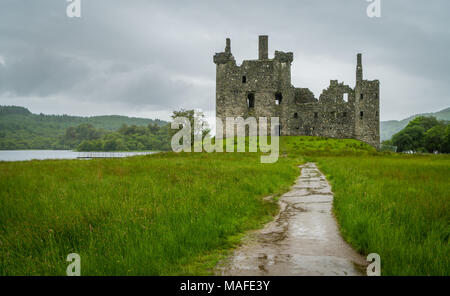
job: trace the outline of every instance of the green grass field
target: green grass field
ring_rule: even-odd
[[[344,238],[363,254],[376,253],[380,254],[382,265],[382,275],[450,275],[450,248],[449,244],[450,224],[450,156],[392,156],[380,155],[365,157],[328,157],[318,158],[319,166],[327,176],[335,193],[334,211],[340,225]]]
[[[64,275],[68,264],[65,260],[68,254],[74,252],[81,255],[82,275],[147,275],[204,274],[215,264],[221,252],[237,242],[236,235],[267,222],[276,211],[276,203],[263,201],[262,197],[277,194],[287,190],[299,172],[291,160],[283,159],[272,165],[261,164],[258,157],[250,153],[190,154],[163,153],[150,156],[121,159],[34,161],[30,162],[0,163],[0,275]]]
[[[237,244],[241,235],[247,230],[261,227],[278,210],[275,203],[263,200],[264,196],[281,194],[292,185],[299,173],[297,166],[305,160],[318,162],[320,167],[328,176],[336,193],[335,212],[346,240],[363,253],[377,252],[382,256],[382,274],[449,275],[449,194],[450,156],[407,156],[378,153],[372,148],[355,140],[341,140],[307,137],[281,137],[280,158],[276,164],[261,164],[258,153],[166,153],[121,159],[75,160],[54,160],[23,162],[0,162],[0,275],[64,275],[68,262],[65,261],[67,254],[74,252],[81,255],[82,275],[142,275],[209,274],[213,266]]]

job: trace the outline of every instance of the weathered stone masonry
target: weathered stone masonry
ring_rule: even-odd
[[[356,84],[354,88],[332,79],[328,88],[324,90],[318,100],[308,88],[297,88],[291,85],[291,64],[293,60],[293,52],[275,51],[273,60],[268,58],[268,36],[259,36],[259,60],[244,60],[241,66],[237,66],[231,51],[231,40],[226,38],[226,47],[224,52],[214,54],[214,61],[216,68],[216,116],[224,121],[226,117],[279,117],[280,123],[279,129],[281,135],[306,135],[339,138],[352,138],[361,140],[375,147],[379,147],[379,80],[363,80],[362,61],[361,53],[357,55]]]

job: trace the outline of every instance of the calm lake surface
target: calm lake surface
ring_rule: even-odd
[[[95,158],[126,157],[131,156],[152,154],[157,152],[152,151],[140,152],[80,152],[69,150],[0,150],[0,161],[21,161],[37,159],[41,160],[46,159],[60,159]]]

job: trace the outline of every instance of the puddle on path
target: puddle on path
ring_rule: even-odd
[[[286,275],[364,275],[366,264],[364,257],[354,251],[341,237],[335,219],[332,214],[332,205],[333,195],[330,186],[325,177],[318,169],[314,163],[308,163],[301,166],[301,175],[291,189],[279,199],[280,211],[273,221],[267,224],[263,229],[250,233],[244,240],[242,246],[236,249],[230,258],[218,265],[216,272],[219,275],[265,275],[269,276]]]

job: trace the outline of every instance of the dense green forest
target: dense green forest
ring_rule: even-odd
[[[148,134],[155,126],[159,128],[168,124],[165,121],[113,115],[87,117],[63,115],[54,115],[34,114],[24,107],[12,106],[0,106],[0,150],[29,149],[76,149],[83,140],[104,140],[110,143],[116,142],[120,144],[119,137],[123,140],[132,140],[131,143],[127,143],[128,150],[136,150],[143,147],[137,143],[141,143],[145,147],[155,147],[161,138],[164,130],[156,132],[155,138],[148,140],[143,140],[142,137]],[[75,138],[71,138],[71,134],[74,130],[69,128],[74,128],[78,126],[78,133],[85,129],[90,131],[95,130],[95,134],[91,134],[86,138],[82,138],[86,135],[76,135]],[[125,134],[116,131],[121,129],[124,125],[129,126],[136,126],[131,128],[136,130],[137,135]],[[123,148],[123,144],[118,146]],[[142,130],[146,129],[145,134]]]
[[[62,138],[64,144],[70,145],[80,151],[131,151],[154,150],[166,151],[170,149],[169,125],[167,124],[161,127],[155,124],[150,124],[146,127],[133,125],[129,126],[125,124],[116,132],[109,132],[104,130],[96,129],[91,124],[83,124],[76,127],[72,127],[68,129]]]
[[[439,120],[434,117],[429,117],[421,116],[410,121],[406,127],[399,132],[393,135],[392,140],[384,141],[383,144],[397,146],[397,151],[400,152],[407,151],[424,152],[435,153],[433,152],[450,153],[450,128],[449,121]]]

